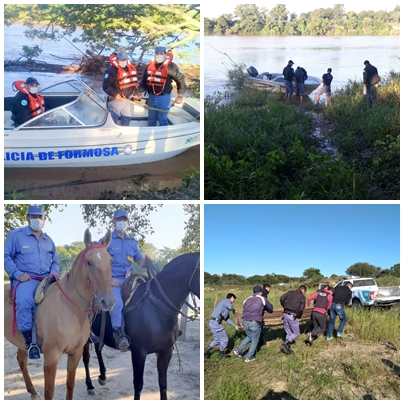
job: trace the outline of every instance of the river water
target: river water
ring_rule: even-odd
[[[348,80],[362,80],[363,62],[367,60],[378,68],[379,75],[382,77],[392,70],[400,71],[400,40],[399,36],[385,37],[313,37],[291,36],[287,37],[239,36],[204,36],[204,96],[211,95],[218,91],[224,91],[227,77],[226,73],[231,66],[231,60],[237,63],[244,63],[248,66],[253,66],[260,72],[281,72],[291,58],[295,62],[294,68],[302,65],[307,71],[309,75],[321,78],[330,66],[333,74],[332,90],[347,84]]]
[[[4,27],[4,60],[14,60],[21,57],[23,45],[31,46],[38,45],[42,47],[42,52],[35,60],[53,64],[68,65],[72,64],[73,58],[80,58],[87,48],[83,44],[75,43],[74,45],[63,39],[58,42],[44,41],[43,43],[38,39],[33,40],[26,38],[24,32],[27,28],[20,24],[14,24],[8,27]],[[36,72],[31,75],[35,76],[43,88],[61,81],[76,77],[76,73],[63,75],[46,72]],[[12,96],[16,94],[12,89],[12,83],[17,80],[25,79],[30,75],[30,72],[18,72],[4,71],[4,96]],[[197,56],[196,47],[194,43],[190,43],[186,48],[190,53],[191,60],[177,58],[173,61],[179,64],[200,64],[199,56]],[[100,85],[86,78],[85,82],[98,91],[102,92]],[[81,33],[79,29],[74,36],[67,38],[70,42]],[[153,55],[153,51],[145,56],[145,60],[149,60]],[[21,60],[27,60],[22,57]]]

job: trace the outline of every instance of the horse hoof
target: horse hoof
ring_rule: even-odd
[[[88,395],[94,396],[95,394],[95,390],[93,389],[88,389],[87,391]]]
[[[101,377],[98,377],[98,381],[101,386],[105,386],[106,384],[106,380],[102,380]]]
[[[31,396],[31,400],[42,400],[42,398],[40,394],[38,393],[36,394],[32,394]]]

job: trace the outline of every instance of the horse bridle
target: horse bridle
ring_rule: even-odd
[[[84,249],[81,254],[82,254],[82,261],[85,268],[86,277],[86,281],[88,285],[91,289],[94,295],[93,299],[89,301],[82,296],[78,289],[74,279],[74,274],[72,271],[72,276],[73,284],[77,292],[82,299],[88,303],[91,302],[97,298],[97,293],[92,283],[89,275],[88,266],[85,257],[86,253],[90,250],[96,248],[101,248],[106,249],[105,245],[99,244],[92,244]],[[59,283],[59,279],[56,279],[59,288],[62,293],[67,299],[71,303],[77,308],[84,312],[88,312],[94,311],[98,308],[94,305],[88,309],[83,309],[72,301],[68,295],[64,292]]]
[[[185,317],[189,319],[196,319],[192,316],[187,316],[183,314],[181,310],[176,307],[165,293],[163,288],[157,277],[155,277],[148,281],[146,285],[146,290],[142,297],[132,306],[128,306],[124,308],[124,311],[127,312],[132,310],[139,305],[139,303],[147,297],[148,297],[161,309],[168,315],[176,315],[180,314]],[[151,282],[154,280],[162,296],[167,304],[165,304],[152,294],[151,287]],[[194,269],[190,278],[189,285],[189,290],[191,290],[191,284],[196,272],[200,267],[200,258],[198,258]],[[167,313],[166,309],[170,309],[167,311],[171,311],[171,313]]]

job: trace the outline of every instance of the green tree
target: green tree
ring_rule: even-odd
[[[104,51],[115,51],[122,48],[125,40],[125,51],[132,55],[136,50],[140,50],[140,61],[146,51],[153,48],[158,44],[163,43],[172,49],[182,47],[192,41],[196,41],[200,34],[200,12],[199,5],[171,4],[163,5],[157,4],[37,4],[23,5],[7,4],[4,11],[5,17],[5,25],[10,25],[17,21],[22,21],[27,28],[25,35],[29,38],[38,38],[45,40],[58,41],[72,37],[79,28],[82,33],[73,39],[73,43],[82,43],[92,51],[99,55]]]
[[[146,236],[147,235],[155,233],[150,222],[149,216],[151,212],[155,211],[163,205],[161,204],[157,205],[145,204],[128,205],[122,204],[83,204],[81,207],[84,221],[90,228],[97,227],[110,227],[114,211],[117,209],[124,209],[128,212],[129,218],[129,226],[127,232],[132,235],[141,243],[145,240]]]
[[[289,12],[284,4],[277,4],[276,6],[272,8],[269,12],[269,15],[272,19],[280,21],[285,21],[289,18],[288,17]]]
[[[28,224],[26,219],[28,210],[29,204],[4,204],[4,238],[6,238],[9,232],[14,229],[25,226]],[[56,204],[45,204],[44,207],[46,219],[51,222],[51,213],[52,209],[57,209],[61,212],[66,205]]]
[[[182,241],[181,249],[182,253],[191,252],[195,252],[200,251],[200,204],[184,204],[183,206],[185,214],[189,216],[188,220],[185,224],[185,235]]]
[[[259,34],[264,26],[264,15],[260,11],[258,7],[254,4],[240,4],[234,9],[234,14],[239,20],[236,25],[240,34],[255,35]]]
[[[320,269],[317,269],[312,267],[307,269],[303,272],[303,276],[307,279],[315,279],[323,277],[322,273],[321,275]]]
[[[375,277],[379,274],[381,273],[382,269],[373,265],[372,265],[368,263],[361,262],[351,265],[346,271],[347,275],[353,276],[368,277]]]

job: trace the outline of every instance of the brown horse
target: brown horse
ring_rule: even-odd
[[[68,355],[66,384],[67,388],[66,397],[67,401],[73,399],[76,370],[83,351],[83,347],[87,341],[90,333],[90,327],[88,315],[92,304],[105,311],[110,311],[116,302],[111,287],[111,269],[112,259],[106,249],[111,240],[111,233],[109,229],[104,237],[102,243],[92,243],[90,231],[86,229],[84,237],[85,249],[77,256],[67,274],[58,282],[51,285],[42,303],[38,306],[36,320],[38,345],[42,348],[44,359],[44,367],[45,399],[53,399],[54,395],[56,373],[59,361],[64,352]],[[27,390],[31,395],[31,399],[41,399],[32,383],[28,371],[28,358],[22,334],[17,330],[14,337],[12,332],[13,312],[13,307],[8,300],[9,285],[5,285],[5,309],[4,326],[6,338],[18,348],[17,358],[25,383]]]

